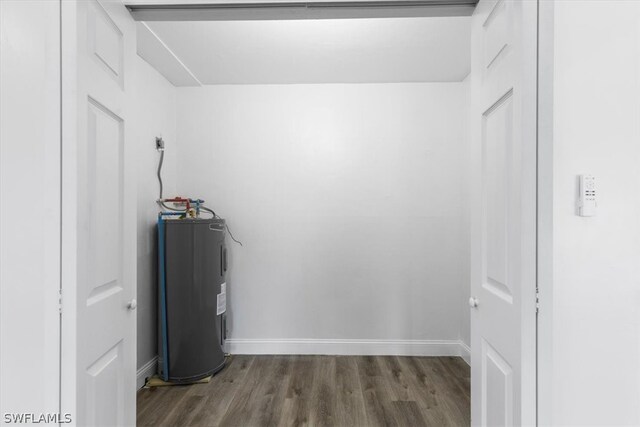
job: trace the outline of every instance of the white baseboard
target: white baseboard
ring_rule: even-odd
[[[470,367],[471,363],[471,350],[469,346],[465,343],[463,341],[459,341],[460,353],[459,355]]]
[[[325,355],[388,355],[411,356],[459,356],[469,360],[469,348],[459,340],[357,340],[335,339],[226,339],[226,352],[233,354],[258,354]]]
[[[136,383],[137,389],[142,388],[145,384],[147,378],[152,376],[157,373],[157,364],[158,358],[157,356],[152,359],[146,363],[139,369],[137,371]]]

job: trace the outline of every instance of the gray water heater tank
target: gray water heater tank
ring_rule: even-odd
[[[226,288],[225,279],[227,264],[227,253],[225,245],[225,221],[221,219],[160,219],[158,225],[159,275],[159,364],[160,376],[166,381],[186,383],[193,382],[213,374],[222,369],[225,363],[224,344],[225,332]]]

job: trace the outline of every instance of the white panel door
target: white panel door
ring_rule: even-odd
[[[130,94],[131,69],[135,51],[135,25],[121,1],[82,0],[63,3],[63,130],[63,207],[65,214],[63,229],[63,411],[69,411],[75,424],[85,426],[122,426],[135,424],[135,385],[136,317],[135,313],[136,247],[135,217],[136,213],[134,150],[129,130],[132,112]]]
[[[472,19],[472,65],[471,82],[472,116],[471,121],[474,156],[472,212],[472,277],[470,306],[472,311],[472,424],[486,426],[532,425],[536,422],[535,399],[536,191],[536,70],[537,0],[480,0]]]

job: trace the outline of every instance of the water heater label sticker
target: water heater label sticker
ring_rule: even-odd
[[[219,315],[225,312],[226,312],[226,283],[221,284],[221,293],[217,295],[217,315]]]

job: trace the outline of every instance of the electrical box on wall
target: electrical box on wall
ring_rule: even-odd
[[[597,203],[597,197],[596,180],[593,175],[579,175],[579,194],[578,205],[579,215],[583,217],[590,217],[596,215]]]

